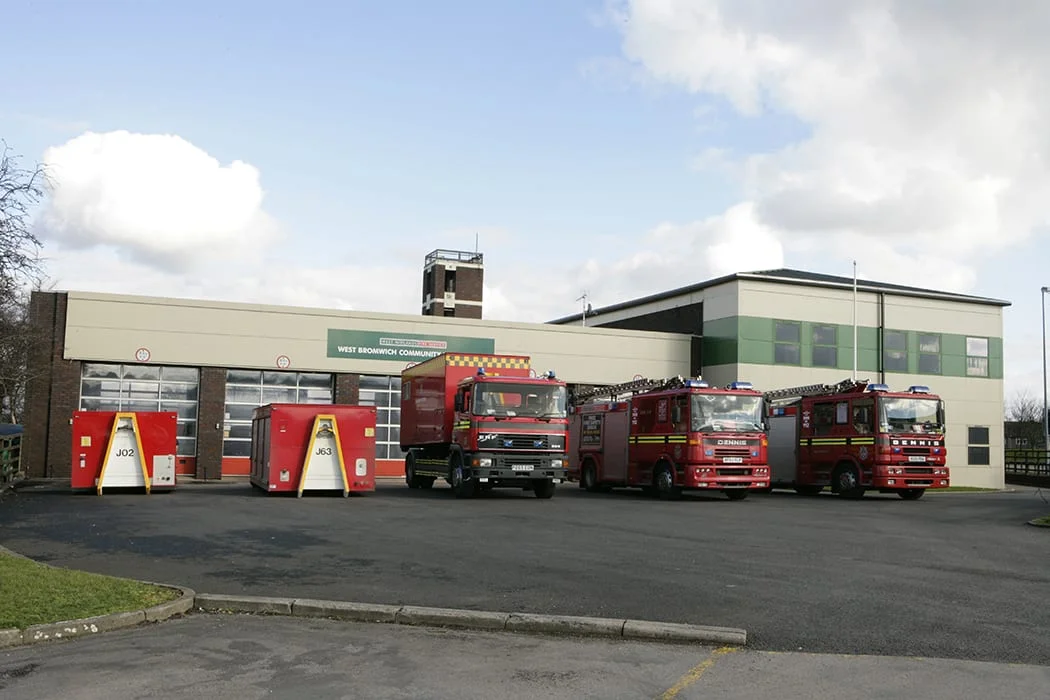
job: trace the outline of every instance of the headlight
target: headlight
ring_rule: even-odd
[[[556,460],[552,460],[551,465],[552,468],[561,468],[563,465],[563,461],[559,459],[554,459]]]
[[[492,458],[480,458],[477,464],[481,467],[492,467]]]

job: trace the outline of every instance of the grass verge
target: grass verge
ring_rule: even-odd
[[[1035,524],[1050,527],[1050,515],[1039,518],[1037,518],[1031,521]]]
[[[65,621],[119,612],[139,610],[175,599],[180,595],[179,591],[125,579],[48,566],[23,558],[0,553],[0,629],[13,628],[24,629],[32,625]]]

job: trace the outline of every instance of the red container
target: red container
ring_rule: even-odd
[[[352,492],[370,492],[375,490],[375,455],[377,408],[369,406],[322,404],[270,404],[255,409],[253,416],[250,481],[255,486],[270,492],[297,492],[300,496],[305,491],[342,491],[345,497]]]
[[[140,412],[78,411],[73,413],[72,428],[72,451],[71,486],[74,490],[93,489],[100,495],[105,488],[144,488],[147,494],[153,490],[173,490],[176,485],[177,414],[173,412]]]

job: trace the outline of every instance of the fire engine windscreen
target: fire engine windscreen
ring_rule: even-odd
[[[882,432],[938,432],[942,430],[944,424],[943,405],[941,401],[936,399],[929,399],[897,397],[880,397],[879,402],[880,428]]]
[[[721,394],[693,394],[691,410],[691,431],[696,432],[723,431],[763,431],[763,398],[756,396]]]
[[[565,386],[549,386],[533,384],[527,385],[507,382],[487,383],[476,385],[473,400],[475,415],[487,415],[519,417],[562,418],[567,416],[567,394]]]

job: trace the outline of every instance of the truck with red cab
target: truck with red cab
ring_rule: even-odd
[[[944,402],[926,386],[914,385],[906,391],[891,391],[886,384],[848,379],[835,385],[817,384],[770,391],[765,394],[769,415],[769,447],[772,472],[771,488],[791,488],[802,495],[817,495],[826,487],[843,497],[860,499],[868,489],[897,494],[905,500],[918,500],[927,489],[945,489],[951,484],[946,458]]]
[[[569,478],[588,491],[606,490],[613,487],[637,487],[666,499],[679,498],[684,491],[720,491],[733,501],[745,498],[751,490],[766,489],[769,484],[763,397],[749,382],[734,382],[722,388],[711,387],[701,379],[676,377],[667,379],[639,379],[619,385],[588,390],[573,397],[570,418],[570,457]]]
[[[514,355],[445,353],[409,367],[402,371],[400,444],[405,456],[405,477],[409,488],[428,489],[439,477],[449,483],[457,498],[470,498],[494,487],[530,489],[540,499],[552,498],[556,485],[567,478],[567,387],[551,371],[539,377],[531,370],[529,356]]]

